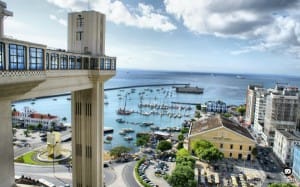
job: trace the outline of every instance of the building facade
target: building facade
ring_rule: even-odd
[[[293,165],[292,170],[293,168],[293,176],[296,177],[297,180],[300,181],[300,145],[295,145],[294,148],[293,161]]]
[[[189,151],[191,151],[191,145],[196,141],[202,139],[206,140],[212,143],[223,153],[225,158],[231,158],[247,160],[251,160],[254,158],[252,154],[252,150],[256,147],[256,143],[250,133],[245,128],[234,122],[226,118],[224,118],[219,115],[207,118],[194,122],[190,128],[188,139]]]
[[[273,146],[274,143],[275,129],[285,129],[289,131],[293,131],[296,130],[296,124],[298,116],[299,98],[298,88],[294,87],[280,86],[276,85],[275,89],[272,89],[270,93],[266,99],[266,106],[264,124],[264,132],[267,138],[267,142],[269,146]]]
[[[260,138],[264,137],[264,120],[265,116],[266,102],[267,92],[264,88],[260,88],[258,89],[257,90],[256,97],[256,101],[254,114],[254,118],[253,129],[258,136]]]
[[[254,120],[255,109],[256,101],[256,97],[257,89],[262,88],[262,86],[258,85],[248,85],[246,97],[246,107],[245,118],[245,122],[249,124],[253,124]]]
[[[48,130],[49,129],[53,127],[51,126],[56,126],[60,124],[60,118],[57,116],[56,116],[49,114],[42,114],[38,113],[32,109],[28,107],[24,107],[24,112],[14,111],[12,113],[12,123],[16,125],[20,125],[25,127],[32,126],[39,127],[37,126],[42,125],[42,129]]]
[[[273,151],[277,157],[281,160],[282,163],[289,167],[290,167],[293,165],[294,153],[294,148],[296,145],[300,145],[300,134],[295,134],[295,132],[291,132],[284,130],[280,130],[276,129],[275,132],[275,136],[273,148]]]
[[[227,112],[227,107],[225,102],[221,101],[209,101],[205,103],[206,107],[206,111],[209,112],[225,113]]]

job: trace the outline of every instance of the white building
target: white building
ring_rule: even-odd
[[[248,85],[247,93],[246,98],[246,106],[245,119],[246,123],[251,124],[253,124],[254,120],[255,109],[256,99],[257,89],[259,89],[263,87],[260,85]]]
[[[32,109],[28,107],[24,107],[24,112],[14,111],[12,113],[12,122],[15,124],[23,125],[25,127],[31,126],[31,125],[36,127],[40,124],[41,124],[43,129],[50,129],[52,126],[52,124],[58,125],[60,121],[60,119],[59,117],[48,114],[42,114],[38,113]]]
[[[264,139],[264,133],[263,131],[264,127],[264,123],[266,104],[266,99],[267,93],[266,89],[262,88],[258,88],[257,91],[256,95],[256,99],[254,115],[254,121],[253,128],[254,132],[259,136],[257,137],[263,137]]]
[[[264,132],[267,137],[267,142],[269,146],[273,146],[275,133],[275,129],[286,129],[290,131],[296,130],[297,115],[299,104],[299,97],[298,88],[294,87],[280,86],[276,85],[275,89],[272,89],[270,95],[267,96],[266,101],[266,106],[264,124]]]
[[[280,130],[276,129],[275,131],[275,135],[274,142],[273,151],[278,158],[285,164],[288,166],[292,166],[293,164],[293,157],[294,153],[293,153],[295,144],[296,145],[300,145],[300,134],[296,134],[295,132],[291,132],[284,130]]]

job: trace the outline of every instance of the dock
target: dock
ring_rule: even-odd
[[[195,103],[181,102],[173,101],[170,103],[175,104],[191,105],[201,105],[201,103]]]
[[[188,86],[191,84],[179,83],[177,84],[175,83],[171,84],[155,84],[139,85],[123,86],[123,87],[107,88],[103,90],[106,91],[115,90],[122,89],[134,88],[143,87],[150,87],[165,86]]]

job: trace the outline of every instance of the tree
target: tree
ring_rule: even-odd
[[[237,112],[239,112],[241,116],[243,116],[246,110],[246,109],[245,105],[242,105],[237,108]]]
[[[188,166],[192,168],[196,167],[195,166],[195,160],[186,149],[181,149],[177,151],[176,156],[176,164],[179,165],[179,164],[182,165]]]
[[[168,182],[172,185],[170,186],[177,187],[183,187],[181,186],[190,187],[196,187],[196,182],[194,179],[194,169],[190,168],[189,166],[181,165],[177,165],[176,167],[170,176],[169,175]]]
[[[191,156],[190,155],[189,153],[188,150],[184,149],[181,149],[179,150],[178,150],[176,154],[176,158],[181,157]]]
[[[201,118],[202,117],[199,111],[196,111],[195,114],[196,119],[197,118]]]
[[[181,132],[178,136],[178,140],[181,141],[185,140],[184,139],[184,136]]]
[[[258,152],[256,147],[254,147],[251,152],[253,154],[251,155],[257,156],[257,152]]]
[[[168,141],[164,140],[162,140],[158,143],[157,148],[157,149],[163,152],[163,151],[170,150],[172,147],[172,143]]]
[[[223,158],[224,156],[224,154],[217,149],[211,142],[204,140],[199,140],[197,141],[192,143],[192,148],[196,155],[200,160],[204,160],[209,162],[219,160]]]
[[[185,127],[181,129],[181,133],[184,134],[189,132],[189,128]]]
[[[40,132],[41,130],[43,127],[43,126],[40,122],[37,126],[37,128]]]
[[[137,137],[136,141],[136,145],[139,146],[144,146],[148,143],[150,138],[150,134],[139,133],[135,136]]]
[[[127,153],[129,153],[131,149],[127,147],[123,146],[119,146],[112,148],[110,151],[110,156],[112,156],[118,158],[122,156],[122,154]]]
[[[24,135],[27,137],[29,137],[29,130],[24,130]]]
[[[176,148],[178,149],[176,150],[179,150],[183,148],[183,142],[181,142],[183,141],[179,142]]]
[[[297,187],[295,185],[288,183],[272,183],[274,184],[269,184],[268,187]]]
[[[196,105],[196,110],[201,110],[201,105]]]

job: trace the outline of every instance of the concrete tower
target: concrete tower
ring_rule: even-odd
[[[68,18],[68,51],[79,53],[89,54],[98,56],[105,54],[105,15],[95,11],[83,11],[81,12],[77,12],[69,13]]]

